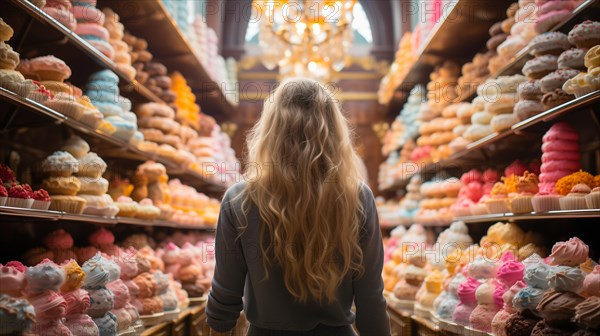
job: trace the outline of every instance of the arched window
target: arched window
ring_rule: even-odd
[[[354,19],[352,23],[352,28],[354,32],[354,43],[357,45],[370,45],[373,41],[371,27],[364,9],[358,1],[353,10]],[[258,45],[259,21],[251,20],[248,25],[245,37],[246,44],[253,45]]]

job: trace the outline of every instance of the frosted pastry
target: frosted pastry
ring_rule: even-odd
[[[63,151],[57,151],[43,161],[41,167],[43,172],[55,177],[70,177],[74,173],[78,172],[79,163],[72,155],[67,152]]]
[[[57,265],[51,261],[46,259],[41,262],[37,265],[29,268],[25,271],[25,276],[27,280],[27,288],[28,292],[37,293],[48,291],[58,291],[64,282],[65,280],[65,275],[63,270]]]
[[[466,282],[463,282],[459,287],[458,291],[458,295],[460,299],[460,302],[456,308],[453,315],[453,322],[463,325],[468,325],[470,316],[472,312],[475,308],[477,303],[476,298],[476,290],[481,284],[479,281],[473,278],[469,277]]]
[[[552,252],[550,256],[554,263],[554,264],[568,266],[577,266],[582,263],[587,259],[589,251],[589,247],[582,241],[578,238],[574,237],[565,242],[559,242],[555,244],[552,248]]]
[[[582,270],[578,267],[562,266],[556,266],[552,268],[551,272],[547,277],[550,288],[557,291],[570,291],[576,293],[581,292],[585,275]]]
[[[61,150],[68,152],[75,158],[78,159],[82,157],[88,153],[90,149],[90,145],[78,136],[73,135],[62,145]]]
[[[491,324],[491,330],[494,335],[501,336],[507,336],[506,328],[506,324],[511,315],[515,314],[517,311],[513,306],[513,298],[521,289],[525,288],[526,284],[521,281],[517,281],[516,283],[507,290],[506,290],[502,296],[503,304],[503,309],[498,312],[494,317]]]
[[[31,328],[35,320],[35,310],[27,300],[15,298],[4,294],[0,294],[0,334],[7,335],[17,335],[26,334]]]
[[[0,266],[0,294],[5,294],[14,297],[21,297],[24,287],[25,283],[25,279],[24,270],[18,267],[10,266],[8,264],[4,266]]]
[[[558,323],[571,320],[575,314],[575,307],[584,300],[584,298],[572,292],[559,292],[551,290],[544,294],[542,299],[538,304],[537,309],[546,322],[547,323]]]
[[[587,274],[584,280],[583,285],[583,289],[588,295],[595,296],[600,296],[600,266],[596,265],[591,273]]]
[[[71,76],[71,69],[61,60],[53,56],[44,56],[31,59],[21,60],[17,69],[20,72],[27,78],[40,81],[55,81],[62,82]]]

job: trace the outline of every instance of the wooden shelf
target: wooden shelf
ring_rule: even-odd
[[[199,58],[186,37],[165,7],[161,0],[135,0],[131,1],[111,0],[98,0],[97,8],[110,7],[118,14],[127,31],[136,36],[148,41],[148,49],[153,55],[156,60],[162,63],[171,71],[177,71],[181,72],[196,95],[199,104],[203,111],[218,119],[222,119],[234,115],[235,108],[226,97],[222,89],[224,83],[217,83],[211,79],[201,63]]]
[[[436,65],[440,65],[446,60],[452,60],[462,64],[470,60],[474,54],[478,52],[489,38],[489,29],[493,23],[506,19],[506,10],[513,1],[501,0],[496,1],[476,0],[455,0],[452,9],[444,7],[443,13],[447,13],[445,18],[441,18],[435,25],[423,45],[417,53],[417,59],[395,91],[407,93],[417,84],[427,84],[429,80],[429,75]],[[395,94],[388,105],[395,107],[403,105],[398,100],[406,98],[406,94]]]
[[[36,102],[20,96],[3,88],[0,88],[0,105],[8,106],[7,111],[11,108],[16,108],[24,110],[18,113],[15,112],[10,124],[13,128],[20,127],[26,127],[32,123],[48,123],[63,124],[72,129],[82,134],[84,137],[96,140],[111,149],[105,149],[98,151],[101,156],[110,157],[121,157],[142,162],[149,160],[153,160],[164,164],[169,174],[180,178],[186,183],[196,188],[198,191],[216,194],[221,193],[225,191],[225,185],[220,183],[216,177],[203,176],[195,171],[185,168],[178,164],[156,154],[142,151],[129,143],[63,115],[62,114]],[[0,116],[4,113],[0,111]]]
[[[551,29],[550,31],[561,31],[567,34],[574,25],[583,21],[588,17],[598,19],[596,15],[600,13],[600,1],[596,0],[586,0],[573,10],[571,14]],[[492,79],[500,76],[511,75],[521,73],[521,70],[526,61],[533,57],[529,54],[529,48],[527,46],[518,53],[501,69],[497,73],[492,75]]]
[[[187,225],[169,221],[159,220],[145,220],[133,218],[121,217],[106,217],[87,215],[80,215],[57,211],[16,208],[4,206],[0,206],[0,217],[11,218],[9,217],[26,219],[32,221],[74,221],[82,223],[105,225],[112,225],[123,224],[147,227],[158,227],[207,231],[215,231],[214,227],[198,225]]]
[[[136,81],[130,79],[116,67],[115,63],[92,46],[86,41],[54,19],[30,2],[26,0],[9,0],[3,9],[3,19],[18,33],[8,42],[20,53],[22,58],[40,56],[50,54],[54,55],[63,60],[73,69],[73,76],[70,80],[82,86],[86,83],[87,77],[94,71],[105,69],[111,70],[119,76],[122,94],[131,99],[133,103],[150,102],[163,102],[148,89]]]

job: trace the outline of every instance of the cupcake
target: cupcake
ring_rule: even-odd
[[[518,178],[516,185],[517,192],[511,197],[510,202],[510,208],[513,213],[525,213],[533,211],[532,201],[533,197],[538,191],[538,179],[536,175],[527,171],[522,176]]]
[[[576,184],[571,190],[571,192],[564,197],[560,199],[560,204],[561,210],[574,210],[587,209],[587,205],[585,197],[590,194],[591,188],[584,184]]]
[[[501,182],[497,182],[494,186],[491,192],[489,198],[485,202],[488,212],[492,214],[509,212],[508,203],[507,205],[508,197],[508,192],[505,184]]]
[[[51,203],[51,199],[47,191],[43,189],[42,189],[35,191],[32,195],[33,201],[31,209],[45,210],[49,210],[48,209]]]
[[[588,208],[591,209],[600,209],[600,187],[595,187],[597,188],[592,189],[589,194],[585,196],[585,200]]]
[[[562,196],[552,193],[540,192],[534,196],[531,201],[533,210],[537,213],[538,212],[545,212],[559,210],[560,208],[560,200]]]
[[[0,206],[4,206],[6,203],[8,196],[8,192],[2,183],[1,179],[0,181]]]
[[[45,189],[49,191],[53,195],[64,195],[73,196],[77,194],[81,187],[81,181],[76,177],[50,177],[43,180],[42,185]]]
[[[49,209],[56,211],[61,211],[74,214],[82,214],[86,203],[85,199],[77,196],[59,195],[53,195],[51,201]]]
[[[26,184],[21,185],[15,185],[9,189],[7,195],[6,206],[13,207],[30,209],[34,201],[32,197],[32,191],[30,186]]]

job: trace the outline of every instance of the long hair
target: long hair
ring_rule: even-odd
[[[349,126],[338,105],[328,90],[316,81],[296,78],[283,81],[265,102],[261,117],[247,137],[249,174],[242,207],[247,215],[251,203],[257,207],[262,221],[260,232],[263,264],[267,278],[271,265],[276,264],[282,268],[286,288],[297,301],[306,302],[311,299],[321,302],[324,297],[331,303],[336,300],[336,291],[346,275],[363,275],[362,252],[360,245],[360,224],[364,216],[360,196],[361,181],[358,157],[353,149]]]

